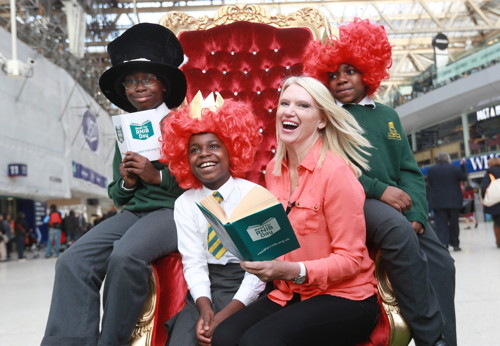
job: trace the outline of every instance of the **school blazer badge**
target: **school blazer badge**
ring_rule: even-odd
[[[401,136],[396,130],[393,122],[388,122],[388,126],[389,130],[388,135],[388,139],[390,139],[401,140]]]

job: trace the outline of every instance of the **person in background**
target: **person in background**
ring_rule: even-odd
[[[475,192],[469,180],[467,180],[463,185],[463,189],[462,196],[463,194],[463,199],[466,200],[470,201],[471,208],[469,213],[462,215],[465,219],[466,226],[465,228],[466,230],[471,229],[471,221],[474,226],[474,228],[478,228],[478,223],[475,217]]]
[[[336,105],[327,88],[318,81],[309,77],[292,77],[285,80],[279,99],[276,117],[276,126],[278,146],[275,156],[266,169],[266,186],[278,199],[288,212],[288,216],[301,247],[272,261],[241,261],[242,268],[266,282],[274,281],[275,289],[265,296],[224,320],[215,331],[212,342],[212,346],[229,345],[251,346],[284,345],[354,345],[368,339],[377,322],[380,309],[377,301],[373,262],[369,256],[366,244],[365,221],[363,213],[364,193],[357,177],[362,171],[350,160],[367,169],[366,160],[359,155],[369,143],[361,134],[361,129],[350,114]]]
[[[12,255],[12,246],[15,241],[15,237],[13,232],[12,221],[10,214],[6,213],[8,214],[4,214],[3,223],[4,229],[6,234],[8,238],[8,242],[6,243],[7,249],[7,260],[11,260],[12,258],[11,253]]]
[[[493,157],[488,160],[488,167],[483,178],[481,185],[481,192],[483,199],[489,185],[492,180],[491,174],[495,180],[500,178],[500,157]],[[484,206],[483,212],[491,215],[494,223],[493,225],[497,248],[500,248],[500,203],[498,203],[488,207]]]
[[[4,218],[3,214],[0,214],[0,262],[6,261],[7,259],[7,244],[9,240],[8,235],[7,237],[6,231],[4,225]]]
[[[55,256],[58,257],[60,252],[61,241],[61,237],[63,222],[60,212],[57,210],[57,206],[54,204],[50,205],[50,209],[48,217],[48,238],[45,256],[45,258],[50,258],[52,255],[53,242],[54,244],[55,252]]]
[[[320,80],[327,86],[338,104],[351,113],[364,130],[364,136],[373,146],[364,157],[368,160],[369,170],[363,167],[359,178],[367,197],[364,208],[366,221],[368,246],[380,250],[381,258],[402,313],[409,326],[417,346],[430,345],[456,345],[455,292],[455,269],[453,259],[441,243],[428,223],[428,212],[424,178],[417,164],[397,114],[393,109],[372,99],[383,79],[389,78],[388,70],[392,63],[392,49],[383,26],[355,17],[354,21],[339,27],[339,37],[330,37],[324,44],[314,40],[306,50],[308,57],[304,62],[304,72]]]
[[[75,212],[74,210],[70,210],[68,215],[64,218],[64,229],[66,233],[67,237],[67,246],[69,246],[73,244],[78,238],[78,221],[76,217]]]
[[[14,230],[15,234],[16,248],[18,255],[18,260],[24,261],[25,259],[24,254],[26,238],[29,234],[31,230],[30,229],[26,220],[24,212],[18,212],[18,213],[14,222]]]
[[[83,211],[82,213],[78,213],[77,222],[78,226],[77,231],[77,238],[79,238],[84,234],[86,233],[88,229],[87,225],[87,221],[85,217]]]
[[[51,306],[42,345],[127,345],[149,291],[149,278],[152,272],[151,262],[177,250],[177,236],[173,213],[174,200],[183,192],[165,166],[158,161],[151,161],[138,153],[126,152],[124,158],[116,145],[113,167],[113,180],[108,187],[108,193],[116,205],[124,207],[121,212],[101,222],[83,236],[60,256],[56,264],[55,281]],[[186,93],[186,79],[179,67],[184,58],[182,47],[174,34],[162,25],[142,23],[133,26],[108,45],[112,66],[100,76],[99,85],[105,96],[115,105],[127,112],[151,110],[167,117],[171,108],[181,105]],[[100,314],[101,289],[102,283],[103,309],[102,322]]]
[[[461,182],[467,181],[467,175],[465,169],[465,163],[462,159],[461,168],[452,164],[449,154],[440,151],[435,158],[436,164],[428,169],[427,181],[429,186],[429,203],[434,212],[437,235],[445,247],[452,246],[454,251],[461,251],[459,239],[459,213],[463,203],[463,197],[461,189]]]
[[[195,204],[210,194],[217,194],[227,215],[231,214],[245,196],[256,184],[243,179],[252,166],[256,148],[261,139],[258,124],[248,104],[229,100],[224,101],[218,95],[219,103],[217,107],[210,93],[208,103],[202,108],[199,98],[195,98],[189,106],[170,114],[162,126],[164,143],[163,150],[165,160],[182,188],[189,189],[176,200],[174,214],[178,232],[178,245],[182,258],[185,278],[189,288],[189,292],[184,309],[166,325],[169,332],[168,345],[196,346],[210,343],[215,328],[224,320],[234,313],[256,300],[266,285],[252,274],[247,273],[240,267],[238,258],[224,248],[212,250],[209,244],[216,243],[216,238],[210,238],[209,223]]]

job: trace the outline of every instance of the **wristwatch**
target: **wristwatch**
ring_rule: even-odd
[[[298,276],[294,279],[294,283],[297,284],[302,284],[305,282],[306,278],[306,268],[303,262],[298,262],[300,267],[300,272]]]

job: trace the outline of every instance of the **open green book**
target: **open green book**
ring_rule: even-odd
[[[254,186],[241,201],[229,218],[223,208],[212,195],[207,196],[197,204],[204,215],[215,231],[225,248],[241,260],[254,261],[272,260],[280,256],[300,247],[290,222],[282,205],[270,191],[260,186]]]

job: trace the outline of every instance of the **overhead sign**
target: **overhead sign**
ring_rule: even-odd
[[[438,33],[433,39],[432,44],[432,46],[441,50],[444,50],[448,48],[449,41],[447,36],[442,33]]]
[[[74,161],[72,162],[73,177],[87,181],[104,188],[107,187],[107,179],[103,176],[89,168],[85,166]]]
[[[21,176],[26,177],[27,175],[27,165],[25,164],[16,163],[14,164],[8,164],[8,176],[11,177],[19,177]]]
[[[437,70],[436,82],[441,83],[455,77],[474,70],[483,65],[487,65],[496,60],[500,58],[500,42],[485,47],[478,51],[470,55],[460,59],[442,68]]]

